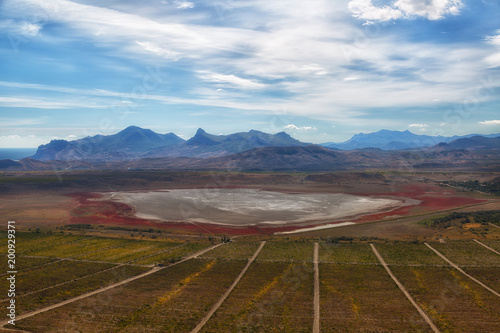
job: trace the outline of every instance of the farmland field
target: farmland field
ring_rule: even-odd
[[[271,242],[267,242],[265,247],[264,247],[259,255],[258,260],[284,261],[312,261],[313,257],[313,242],[291,242],[273,241]]]
[[[40,315],[25,320],[20,327],[30,330],[35,329],[39,332],[51,332],[55,329],[61,330],[76,321],[80,330],[88,332],[106,331],[121,332],[142,332],[146,329],[160,332],[183,332],[190,331],[198,322],[207,310],[231,283],[243,267],[245,263],[210,260],[202,260],[195,259],[174,266],[123,286],[58,309],[47,315]],[[69,321],[55,320],[60,317],[73,319]],[[57,322],[57,327],[50,323]]]
[[[319,259],[321,262],[340,263],[367,264],[373,264],[378,263],[376,257],[370,248],[368,244],[362,243],[355,243],[351,244],[345,243],[321,243],[319,250]]]
[[[415,244],[399,242],[397,243],[379,244],[375,245],[377,249],[382,256],[389,265],[421,265],[436,266],[434,265],[445,266],[449,265],[445,261],[435,254],[426,246],[422,243]]]
[[[445,332],[498,332],[500,328],[500,299],[452,268],[436,267],[415,267],[393,266],[392,271],[414,297],[417,302],[430,317],[439,329]]]
[[[448,241],[445,243],[435,243],[429,244],[444,255],[454,263],[460,266],[500,266],[500,255],[493,252],[472,241]]]
[[[203,255],[202,258],[207,258],[230,259],[246,259],[250,258],[257,249],[260,243],[257,242],[233,242],[213,250]]]
[[[430,329],[393,282],[382,267],[369,265],[320,264],[321,316],[321,326],[323,332],[353,332],[370,331],[429,332]]]
[[[311,332],[313,311],[313,273],[312,264],[288,262],[284,261],[278,262],[257,261],[252,264],[244,277],[232,293],[203,329],[202,332]]]
[[[16,328],[34,332],[191,332],[235,280],[259,246],[260,240],[235,241],[223,244],[194,258],[179,262],[183,258],[210,247],[212,243],[205,238],[144,240],[42,233],[19,233],[23,252],[18,258],[16,309],[18,316],[53,305],[149,271],[149,275],[16,322]],[[268,240],[237,285],[202,328],[200,332],[312,332],[314,313],[314,273],[313,258],[314,240]],[[368,243],[356,241],[352,242],[319,242],[319,262],[320,320],[321,332],[355,332],[364,331],[431,332],[430,327],[397,286],[381,265]],[[394,274],[436,326],[443,332],[467,331],[492,332],[500,330],[500,299],[449,265],[423,243],[378,241],[375,245]],[[500,291],[500,256],[472,241],[448,241],[428,243],[495,291]],[[8,299],[0,299],[0,306],[8,306]],[[7,290],[7,280],[2,280],[0,288]],[[484,241],[490,247],[497,245],[492,241]]]
[[[482,243],[492,248],[498,252],[500,252],[500,240],[481,240]]]

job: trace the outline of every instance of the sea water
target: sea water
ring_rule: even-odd
[[[0,160],[8,159],[15,160],[20,160],[24,158],[32,156],[36,153],[37,149],[38,148],[0,148]]]

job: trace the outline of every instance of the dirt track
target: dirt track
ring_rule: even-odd
[[[429,317],[421,308],[415,301],[406,289],[401,283],[395,276],[392,272],[383,258],[375,247],[374,244],[370,244],[371,247],[374,253],[381,264],[388,273],[393,280],[404,294],[410,302],[417,310],[422,317],[429,325],[433,331],[433,332],[438,333],[440,332]]]
[[[16,321],[17,321],[37,315],[54,309],[89,297],[106,291],[114,288],[128,283],[147,276],[169,267],[173,266],[194,258],[203,254],[213,249],[222,245],[222,243],[220,243],[198,252],[187,257],[182,260],[175,263],[171,265],[162,267],[156,267],[146,272],[99,289],[93,291],[61,302],[26,314],[21,315],[16,317]],[[8,324],[7,320],[0,322],[0,327],[4,328],[3,327]]]

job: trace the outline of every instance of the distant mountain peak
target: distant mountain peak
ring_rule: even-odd
[[[350,150],[370,148],[376,148],[384,150],[395,150],[431,147],[442,142],[449,143],[457,139],[464,138],[469,138],[475,136],[474,134],[467,135],[462,137],[455,136],[451,137],[437,136],[433,136],[422,134],[416,134],[408,130],[400,131],[382,129],[376,132],[368,133],[367,134],[361,133],[353,135],[350,140],[340,143],[327,143],[322,145],[326,147],[345,150]],[[497,135],[485,135],[479,137],[494,137]]]
[[[198,128],[196,133],[195,136],[199,134],[201,135],[202,134],[206,134],[206,131],[201,128]]]

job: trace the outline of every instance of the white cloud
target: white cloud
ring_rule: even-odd
[[[91,104],[82,104],[81,101],[68,99],[67,101],[56,101],[52,99],[39,98],[33,97],[0,97],[0,107],[19,108],[27,108],[50,109],[63,109],[86,108],[102,108],[109,107],[112,105],[97,104],[93,103]]]
[[[11,127],[17,127],[33,125],[38,125],[43,124],[48,122],[48,117],[32,118],[17,118],[1,117],[0,120],[0,125],[2,128]]]
[[[65,37],[86,40],[119,57],[131,58],[140,65],[182,59],[182,68],[194,69],[193,90],[210,87],[212,93],[169,96],[168,92],[158,91],[135,98],[163,103],[215,106],[231,109],[273,112],[286,108],[291,115],[311,116],[334,121],[341,118],[339,125],[360,120],[370,108],[398,107],[435,105],[433,101],[462,103],[464,96],[474,96],[474,90],[485,65],[479,61],[488,57],[487,50],[464,44],[438,44],[421,41],[414,44],[396,33],[372,34],[367,36],[352,23],[352,13],[364,20],[385,20],[421,17],[436,19],[439,15],[456,14],[460,1],[443,0],[391,1],[391,5],[375,6],[370,0],[354,0],[349,2],[349,9],[341,0],[290,0],[285,2],[257,0],[219,2],[217,13],[224,22],[213,22],[213,13],[205,18],[200,14],[187,16],[194,11],[180,12],[167,5],[175,15],[139,12],[124,1],[120,10],[108,9],[98,2],[97,6],[64,0],[4,0],[11,8],[18,7],[17,20],[37,12],[32,7],[41,6],[46,10],[47,22],[55,22],[65,29]],[[130,99],[125,93],[106,90],[78,89],[37,85],[19,84],[19,88],[57,91],[63,93],[96,96]],[[268,79],[274,79],[273,88],[286,98],[258,96],[256,91],[268,87]],[[349,58],[340,51],[342,46],[355,49]],[[374,70],[355,68],[359,64]],[[498,41],[491,39],[492,46]]]
[[[400,18],[404,14],[399,10],[389,6],[377,7],[373,5],[372,0],[351,0],[348,5],[349,10],[352,12],[354,17],[370,21],[387,21]]]
[[[175,60],[176,58],[177,60],[180,55],[180,53],[163,48],[162,48],[151,42],[144,42],[136,41],[135,43],[140,46],[146,51],[162,57],[168,59]]]
[[[225,74],[215,73],[207,71],[199,71],[199,77],[204,80],[210,82],[218,83],[222,84],[227,87],[249,89],[261,89],[266,87],[266,85],[254,80],[242,78],[232,74]]]
[[[299,127],[293,124],[291,124],[284,126],[283,129],[298,130],[317,130],[317,128],[316,127],[306,126]]]
[[[496,126],[500,125],[500,120],[489,120],[485,121],[482,121],[477,123],[484,125],[496,125]]]
[[[427,124],[420,124],[416,123],[414,124],[410,124],[409,127],[412,128],[422,128],[429,127],[429,125]]]
[[[20,34],[26,37],[33,37],[37,36],[42,27],[41,25],[28,22],[23,22],[19,25],[18,30],[19,34]]]
[[[174,1],[176,8],[181,9],[190,9],[194,8],[194,3],[189,1]]]
[[[437,20],[442,18],[448,14],[455,15],[459,15],[460,9],[463,5],[461,0],[424,0],[426,1],[418,0],[397,0],[394,5],[399,9],[406,14],[407,17],[412,16],[419,16],[428,18],[430,20]]]
[[[486,57],[485,60],[489,67],[493,68],[496,67],[500,67],[500,29],[497,33],[499,34],[494,36],[489,36],[486,38],[486,42],[491,45],[492,45],[497,48],[497,49],[496,53],[494,53]]]
[[[461,0],[398,0],[391,5],[386,5],[379,7],[375,6],[371,0],[350,0],[348,6],[354,17],[365,20],[369,22],[374,21],[386,21],[404,18],[410,18],[415,16],[424,17],[430,20],[437,20],[443,18],[446,14],[458,15],[463,4]]]

